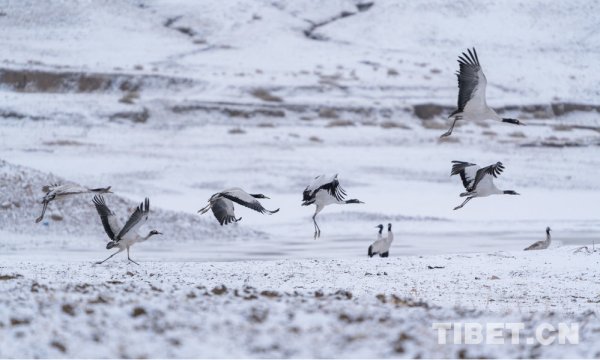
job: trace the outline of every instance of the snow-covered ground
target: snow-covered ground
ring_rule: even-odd
[[[0,357],[130,357],[261,356],[330,357],[599,356],[596,311],[600,287],[594,278],[598,256],[572,252],[599,239],[600,167],[600,73],[594,70],[600,53],[599,5],[593,2],[495,1],[252,1],[179,1],[45,1],[11,1],[0,7],[0,181],[0,289],[9,296],[0,297]],[[51,204],[44,223],[33,223],[40,211],[41,186],[54,182],[73,182],[92,187],[111,185],[116,194],[105,196],[109,207],[124,219],[145,196],[150,197],[152,212],[146,226],[165,233],[131,249],[139,268],[119,256],[102,266],[91,265],[107,256],[106,237],[89,195]],[[583,323],[580,346],[438,346],[430,323],[443,320],[524,321],[530,334],[537,323],[567,321]],[[475,45],[488,79],[488,102],[507,116],[522,118],[525,127],[483,122],[459,125],[450,140],[439,141],[456,98],[457,55]],[[487,165],[501,160],[507,168],[495,184],[522,194],[476,199],[459,211],[451,210],[462,201],[460,179],[449,176],[452,159]],[[237,206],[240,223],[221,228],[211,214],[196,215],[213,193],[234,185],[270,196],[262,205],[280,212],[268,217]],[[327,207],[319,216],[322,238],[313,241],[312,207],[300,207],[302,190],[320,173],[337,174],[350,198],[358,198],[366,204]],[[366,259],[366,249],[375,238],[377,223],[393,223],[395,236],[390,259]],[[554,229],[551,250],[528,254],[521,249],[543,238],[546,226]]]
[[[35,257],[26,260],[21,256],[4,257],[0,270],[0,330],[3,334],[0,349],[1,357],[326,357],[486,357],[597,357],[600,353],[600,322],[597,317],[599,297],[597,278],[593,275],[600,262],[598,254],[572,253],[571,249],[554,249],[543,252],[506,252],[418,257],[397,257],[372,261],[365,259],[319,259],[229,262],[192,262],[166,261],[156,254],[155,261],[145,262],[139,268],[120,261],[93,267],[88,261],[54,259],[42,262]],[[518,345],[511,345],[511,333],[502,333],[503,345],[440,345],[433,324],[446,322],[491,323],[523,323]],[[537,325],[548,324],[557,327],[559,323],[579,324],[579,344],[552,345],[528,344],[527,339],[534,338]]]

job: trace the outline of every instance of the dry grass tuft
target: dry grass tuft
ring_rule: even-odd
[[[329,108],[323,108],[319,110],[319,117],[323,118],[332,119],[338,119],[338,115],[335,109]]]
[[[526,138],[526,136],[523,132],[519,131],[516,131],[509,133],[508,136],[514,138]]]
[[[126,93],[125,94],[125,95],[119,99],[120,104],[121,103],[128,104],[134,104],[134,101],[138,99],[139,99],[139,93],[135,91],[131,91]]]
[[[272,94],[267,90],[263,88],[257,88],[250,91],[250,94],[255,97],[261,100],[268,102],[282,102],[283,100],[282,98]]]
[[[228,131],[229,134],[244,134],[247,132],[241,128],[237,127],[229,130]]]
[[[392,121],[385,121],[381,123],[380,126],[385,129],[399,129],[410,130],[411,128],[404,124]]]
[[[334,127],[344,127],[355,126],[354,122],[353,122],[349,120],[332,120],[325,126],[329,128]]]

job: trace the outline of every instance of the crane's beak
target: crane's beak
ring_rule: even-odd
[[[266,199],[270,199],[270,197],[265,196],[264,198]]]

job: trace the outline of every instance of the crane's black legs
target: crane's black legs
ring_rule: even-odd
[[[451,126],[449,130],[445,133],[440,136],[441,138],[445,137],[450,136],[453,131],[454,128],[457,121],[458,120],[459,120],[463,117],[459,116],[455,116]]]
[[[312,218],[314,223],[315,232],[314,235],[314,239],[318,239],[316,238],[320,237],[320,229],[316,221],[316,217],[317,213],[315,213]]]
[[[39,223],[43,218],[45,214],[48,204],[48,202],[44,201],[43,204],[43,209],[41,215],[34,221],[37,223]]]
[[[136,262],[130,258],[129,253],[129,247],[127,247],[127,252],[128,260],[132,262],[137,265],[138,265],[140,264]]]
[[[108,260],[117,254],[125,250],[126,249],[119,249],[118,251],[114,253],[104,260],[102,261],[96,262],[96,264],[101,264]],[[139,265],[140,264],[136,262],[130,258],[129,251],[129,247],[127,247],[127,256],[128,260],[132,262],[137,265]]]
[[[466,198],[464,202],[460,205],[454,208],[454,210],[460,209],[461,208],[469,201],[473,198],[475,197],[472,196],[467,198]]]
[[[117,254],[123,251],[125,249],[121,249],[111,255],[109,257],[102,261],[96,262],[96,264],[101,264],[108,260]]]

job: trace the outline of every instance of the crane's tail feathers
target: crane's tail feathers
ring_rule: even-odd
[[[116,246],[118,244],[115,242],[110,242],[108,243],[107,244],[106,249],[110,249]]]
[[[231,223],[235,223],[243,219],[242,218],[242,217],[236,219],[234,216],[227,216],[226,218],[219,220],[219,222],[221,226],[230,224]]]
[[[372,244],[370,247],[369,245],[368,251],[368,255],[369,257],[373,257],[374,254],[372,250],[373,248]]]
[[[460,194],[460,197],[463,197],[473,195],[473,193],[471,192],[464,192]]]

